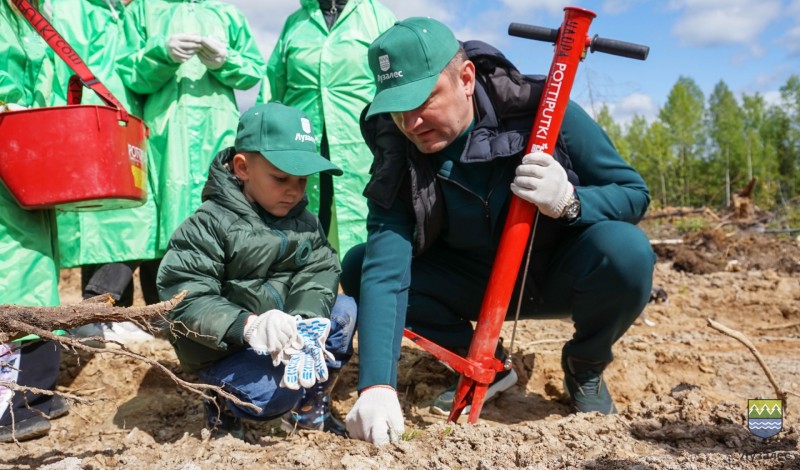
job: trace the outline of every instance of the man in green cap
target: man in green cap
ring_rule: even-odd
[[[463,356],[468,350],[493,263],[512,194],[537,206],[539,215],[525,285],[514,289],[510,319],[520,302],[520,318],[570,317],[576,328],[561,352],[565,387],[573,411],[611,413],[616,410],[601,373],[612,360],[612,347],[643,309],[649,297],[655,256],[644,233],[634,225],[644,216],[650,197],[642,177],[623,160],[600,127],[574,102],[567,107],[557,148],[524,154],[542,90],[542,81],[522,75],[496,48],[476,40],[460,44],[446,25],[429,18],[411,18],[397,23],[373,42],[367,55],[378,89],[374,100],[361,116],[362,133],[375,158],[365,192],[369,207],[367,244],[352,249],[343,261],[342,286],[359,304],[359,397],[346,419],[349,436],[380,444],[400,438],[405,427],[396,391],[397,367],[404,326]],[[517,377],[511,369],[497,375],[487,392],[487,399],[513,385]],[[434,401],[432,411],[449,415],[455,391],[453,386]]]
[[[207,383],[219,386],[244,402],[258,406],[261,412],[210,395],[205,403],[207,426],[214,431],[243,436],[241,419],[268,420],[286,415],[287,426],[344,433],[344,426],[330,415],[330,393],[339,370],[351,355],[356,313],[354,301],[346,296],[337,297],[340,265],[323,232],[318,219],[308,211],[305,191],[308,175],[324,172],[339,176],[343,172],[318,153],[310,122],[302,111],[275,102],[253,107],[241,116],[234,146],[219,152],[213,160],[203,194],[203,203],[173,234],[156,279],[162,299],[166,300],[186,289],[187,297],[170,312],[170,339],[184,370],[195,373]]]

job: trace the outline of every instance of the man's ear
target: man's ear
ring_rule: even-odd
[[[247,158],[244,154],[238,153],[233,156],[232,163],[233,172],[241,181],[245,181],[249,180],[249,170]]]
[[[474,63],[470,60],[466,60],[461,64],[460,77],[460,81],[462,86],[463,86],[467,96],[471,96],[474,94],[474,90],[476,77],[476,71]]]

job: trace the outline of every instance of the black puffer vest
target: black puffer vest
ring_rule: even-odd
[[[477,77],[474,98],[476,122],[460,159],[464,163],[483,162],[508,158],[521,158],[524,154],[545,80],[542,76],[535,77],[522,75],[496,48],[480,41],[468,41],[462,44],[468,56],[475,64]],[[371,178],[363,192],[366,197],[382,208],[389,209],[399,196],[415,217],[414,255],[420,255],[436,241],[446,224],[442,191],[434,169],[430,164],[430,157],[421,153],[398,129],[388,114],[379,114],[366,121],[367,106],[361,116],[361,132],[375,159],[370,170]],[[563,227],[559,222],[542,216],[534,249],[550,245]],[[559,135],[554,157],[566,170],[570,181],[577,186],[580,181],[573,171],[563,138]]]

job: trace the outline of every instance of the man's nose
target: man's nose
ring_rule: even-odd
[[[403,129],[407,131],[411,131],[418,126],[421,121],[419,112],[415,109],[416,110],[412,110],[399,113],[400,117],[400,123]]]

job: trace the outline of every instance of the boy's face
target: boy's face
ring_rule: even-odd
[[[260,154],[255,152],[242,152],[235,155],[233,159],[234,172],[243,183],[243,192],[248,201],[256,203],[273,216],[280,217],[286,216],[301,200],[305,193],[307,177],[290,175],[281,171]]]

